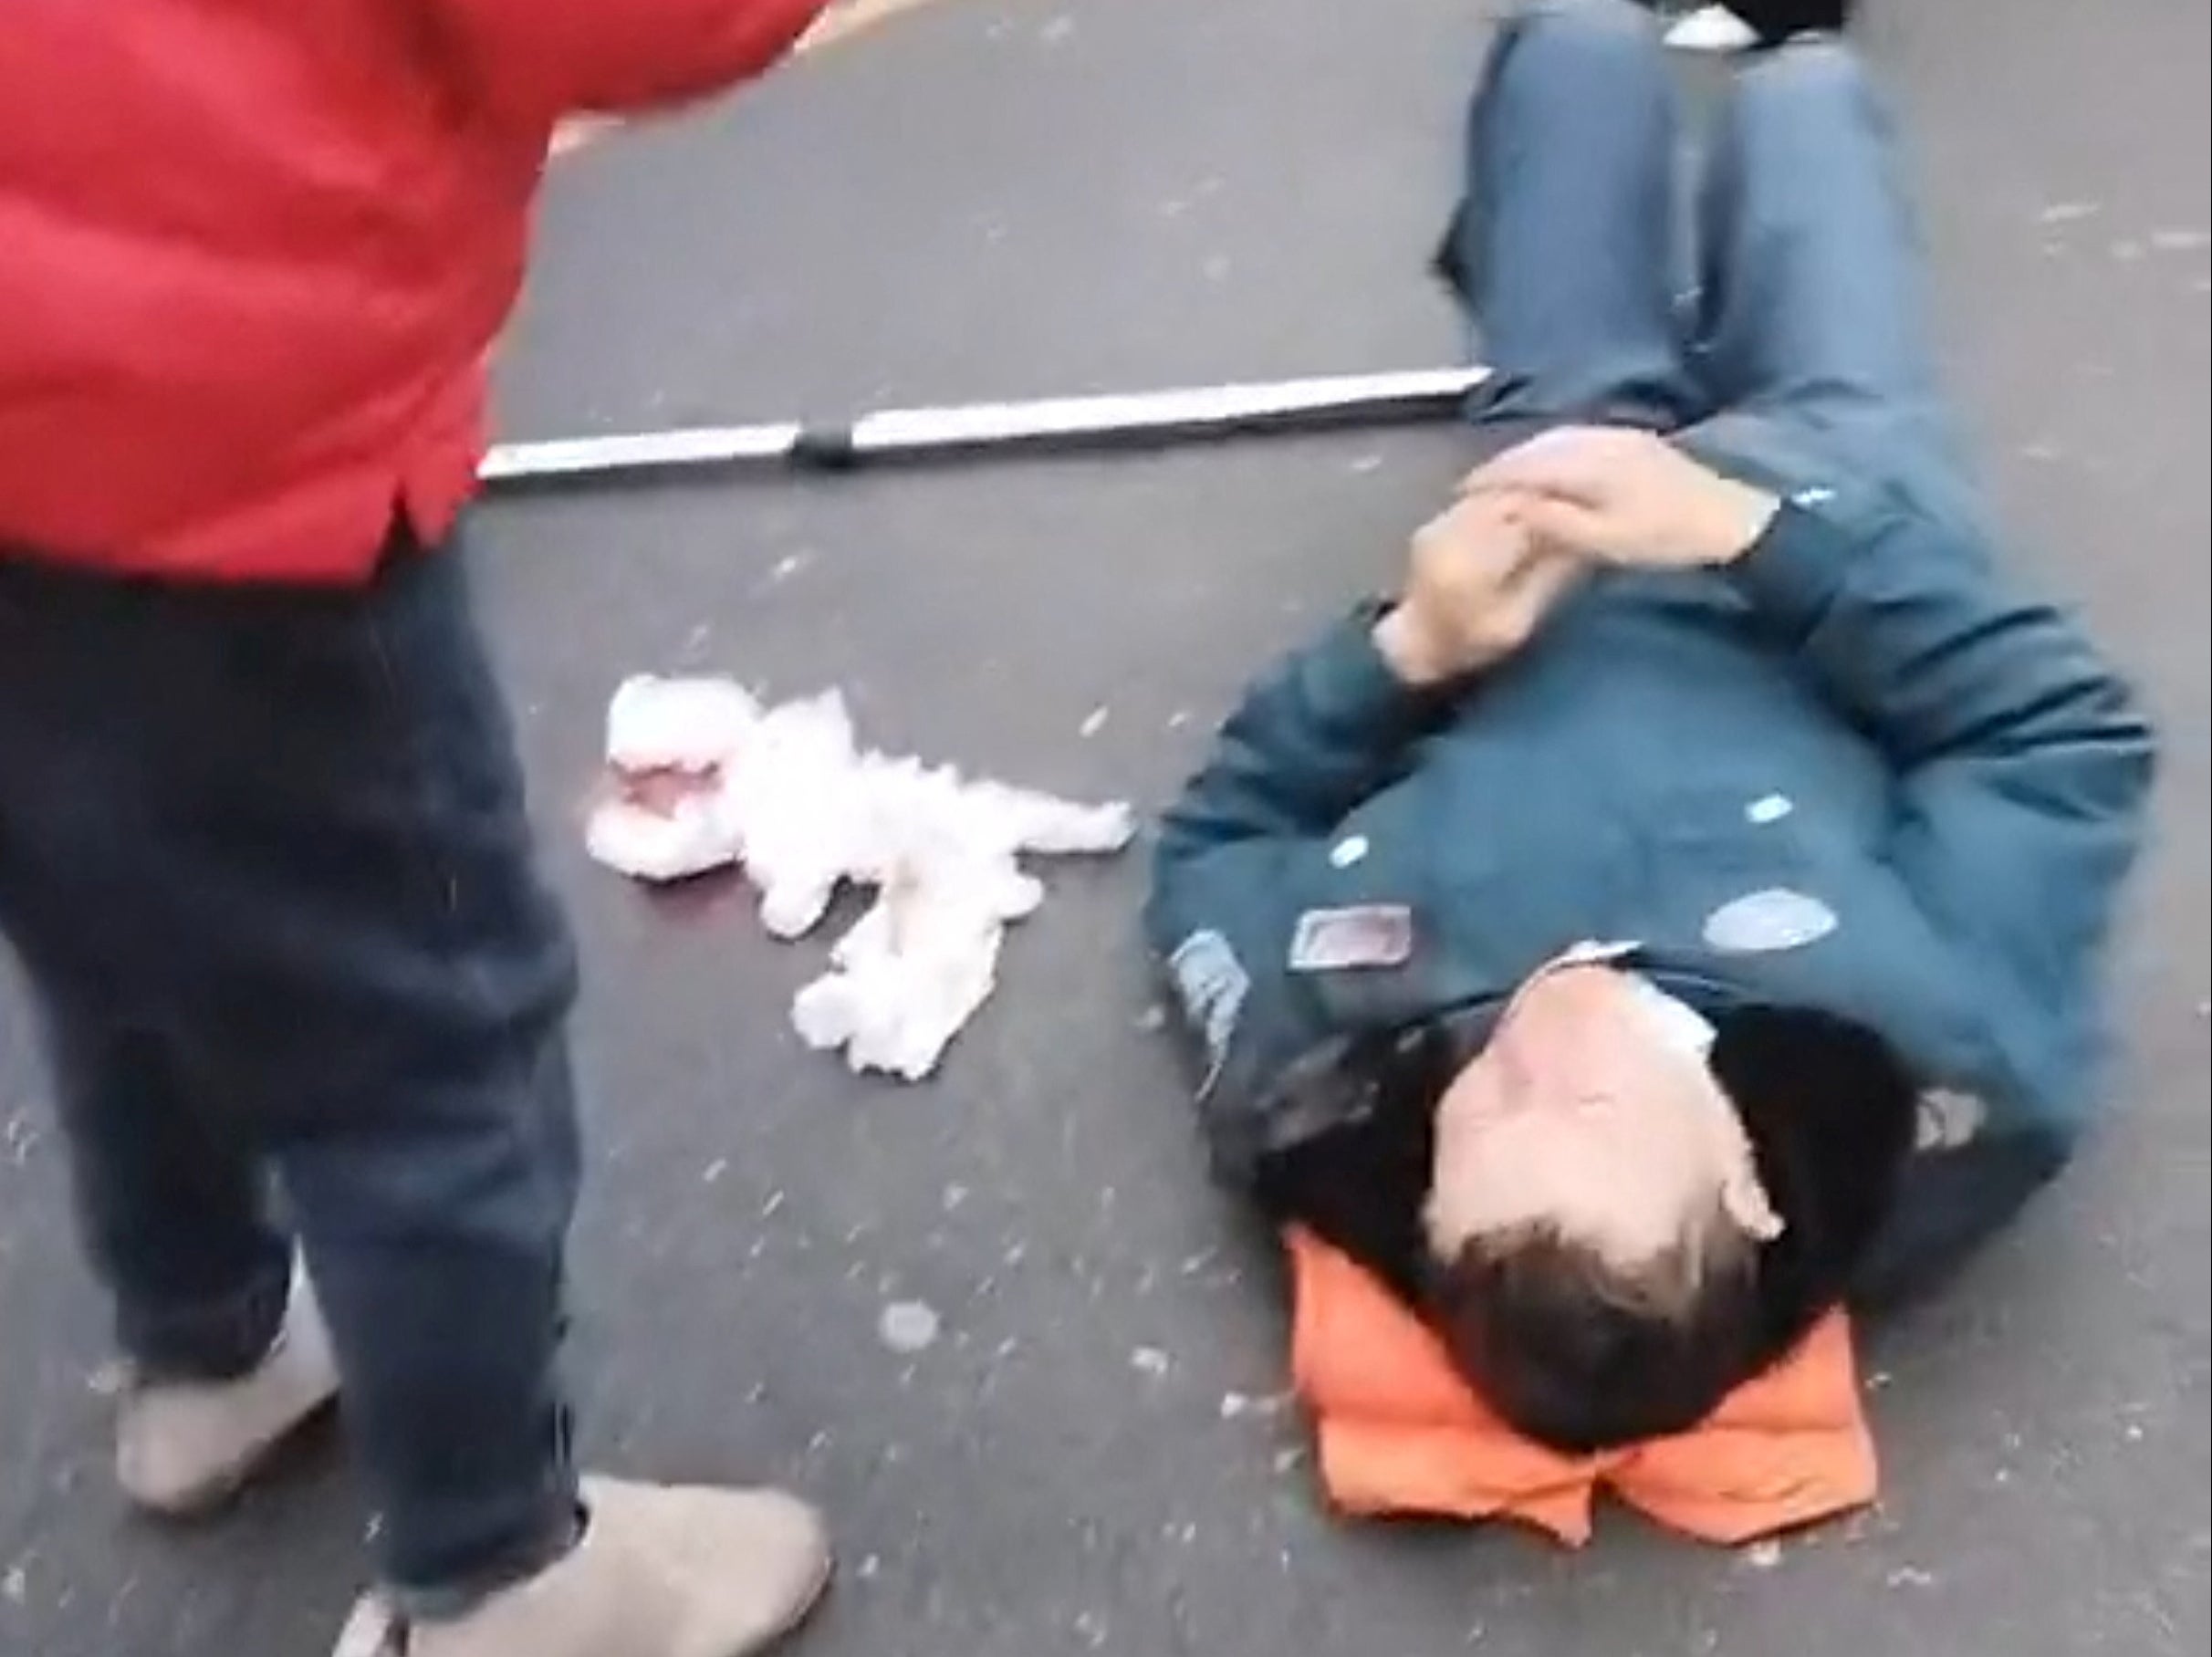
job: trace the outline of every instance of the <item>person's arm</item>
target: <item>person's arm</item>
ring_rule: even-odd
[[[2120,885],[2139,848],[2155,756],[2154,734],[2127,688],[2071,622],[2050,606],[2014,596],[1987,566],[1941,543],[1932,526],[1900,518],[1863,540],[1788,505],[1733,568],[1734,579],[1838,705],[1889,753],[1901,778],[1888,861],[1972,985],[2024,1103],[1989,1112],[1961,1144],[1931,1143],[1907,1165],[1896,1215],[1862,1273],[1864,1291],[1892,1298],[1939,1275],[2003,1222],[2067,1160],[2090,1108],[2102,1028],[2100,964]]]
[[[1410,743],[1450,703],[1454,691],[1520,649],[1581,573],[1577,560],[1536,547],[1510,501],[1463,498],[1422,526],[1412,538],[1404,595],[1396,604],[1365,606],[1257,683],[1221,731],[1214,754],[1162,826],[1162,861],[1172,862],[1236,840],[1323,834],[1386,778]]]
[[[1148,947],[1165,964],[1185,1023],[1203,1051],[1200,1099],[1233,1100],[1264,1083],[1300,1032],[1285,974],[1292,930],[1326,838],[1348,813],[1393,778],[1411,744],[1449,703],[1438,682],[1385,651],[1395,630],[1370,608],[1349,617],[1257,681],[1223,727],[1206,761],[1161,821],[1143,919]]]
[[[1257,680],[1220,731],[1211,754],[1161,823],[1159,857],[1163,869],[1238,840],[1324,835],[1356,804],[1375,791],[1397,767],[1408,744],[1431,725],[1447,693],[1426,673],[1392,664],[1390,615],[1366,605]]]
[[[548,124],[571,112],[620,113],[675,105],[703,97],[761,73],[787,53],[823,8],[826,0],[424,0],[469,69],[472,84],[485,105],[512,121]]]
[[[1208,759],[1162,821],[1144,917],[1145,939],[1172,978],[1184,1021],[1204,1049],[1200,1099],[1225,1103],[1216,1120],[1233,1118],[1235,1102],[1259,1089],[1314,1031],[1308,988],[1289,981],[1290,938],[1311,894],[1328,888],[1327,836],[1399,771],[1414,739],[1454,707],[1466,682],[1521,647],[1576,577],[1572,561],[1536,550],[1511,514],[1493,503],[1461,503],[1414,536],[1404,598],[1393,607],[1362,609],[1260,679],[1224,727]],[[1217,1137],[1216,1148],[1231,1164],[1247,1160]]]
[[[1776,637],[1840,711],[1884,749],[1899,779],[1886,863],[1978,1004],[1991,1075],[1934,1080],[1988,1090],[1972,1131],[1939,1136],[1911,1161],[1896,1215],[1868,1268],[1868,1283],[1889,1294],[1939,1273],[2006,1220],[2068,1157],[2090,1109],[2101,1030],[2100,962],[2122,880],[2138,851],[2154,767],[2154,735],[2125,684],[2056,609],[2023,598],[1934,523],[1904,514],[1848,525],[1721,476],[1659,439],[1627,432],[1560,432],[1538,440],[1473,474],[1468,486],[1534,493],[1527,516],[1538,531],[1621,565],[1725,568]]]
[[[2078,627],[2049,605],[2016,596],[1981,562],[1958,556],[1931,526],[1900,517],[1863,540],[1788,505],[1733,568],[1734,580],[1842,710],[1878,741],[1897,766],[1902,791],[1889,859],[1940,931],[2004,974],[2020,1002],[2074,1024],[2092,1002],[2096,963],[2120,881],[2137,851],[2154,766],[2154,734],[2125,683],[2095,651]]]

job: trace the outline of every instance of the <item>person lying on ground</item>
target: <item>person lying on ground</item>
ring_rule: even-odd
[[[1364,1265],[1429,1321],[1466,1378],[1511,1427],[1557,1450],[1591,1452],[1692,1427],[1838,1305],[1877,1306],[1933,1282],[2008,1220],[2072,1154],[2096,1099],[2102,946],[2142,830],[2154,739],[2128,689],[2065,613],[2031,597],[1998,554],[1934,386],[1914,252],[1885,125],[1863,68],[1839,38],[1800,39],[1745,60],[1703,201],[1701,297],[1685,328],[1675,308],[1672,92],[1654,20],[1625,0],[1548,0],[1505,26],[1472,110],[1468,190],[1444,255],[1502,387],[1476,412],[1507,445],[1414,539],[1403,592],[1345,620],[1259,680],[1162,827],[1145,923],[1204,1062],[1198,1109],[1218,1172],[1278,1220],[1302,1224]]]

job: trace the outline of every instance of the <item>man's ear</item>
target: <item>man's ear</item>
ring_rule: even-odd
[[[1759,1174],[1757,1158],[1748,1132],[1734,1103],[1723,1088],[1713,1084],[1714,1128],[1722,1167],[1721,1204],[1731,1222],[1758,1243],[1770,1243],[1780,1237],[1787,1228]]]
[[[1779,1238],[1787,1228],[1784,1221],[1775,1209],[1747,1151],[1741,1168],[1731,1172],[1724,1181],[1721,1195],[1723,1208],[1732,1221],[1757,1242],[1769,1243]]]

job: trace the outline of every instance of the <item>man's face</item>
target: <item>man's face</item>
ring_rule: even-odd
[[[1458,1075],[1440,1104],[1427,1225],[1437,1256],[1454,1258],[1469,1240],[1540,1227],[1592,1251],[1625,1275],[1667,1256],[1719,1209],[1752,1237],[1772,1236],[1779,1228],[1761,1191],[1742,1123],[1705,1064],[1696,1016],[1626,971],[1592,962],[1543,968],[1520,988],[1485,1050]]]

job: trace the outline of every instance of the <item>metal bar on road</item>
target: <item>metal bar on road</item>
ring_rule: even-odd
[[[1007,402],[877,411],[844,425],[815,426],[798,422],[501,443],[486,455],[479,474],[487,485],[499,486],[774,464],[796,470],[833,471],[898,460],[919,460],[1010,448],[1062,450],[1406,422],[1451,415],[1491,376],[1486,368],[1466,367]]]

